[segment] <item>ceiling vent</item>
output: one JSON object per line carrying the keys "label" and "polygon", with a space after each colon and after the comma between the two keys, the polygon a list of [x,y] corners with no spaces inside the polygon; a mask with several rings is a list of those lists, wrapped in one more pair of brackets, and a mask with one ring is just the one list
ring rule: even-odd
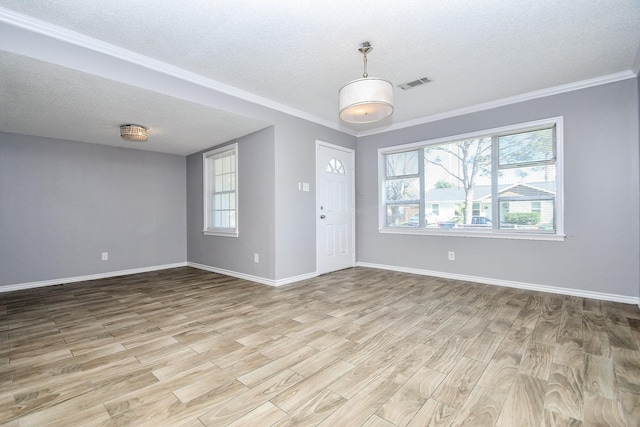
{"label": "ceiling vent", "polygon": [[406,90],[408,90],[425,84],[432,81],[431,80],[431,79],[427,77],[424,77],[417,80],[402,84],[398,85],[401,89]]}

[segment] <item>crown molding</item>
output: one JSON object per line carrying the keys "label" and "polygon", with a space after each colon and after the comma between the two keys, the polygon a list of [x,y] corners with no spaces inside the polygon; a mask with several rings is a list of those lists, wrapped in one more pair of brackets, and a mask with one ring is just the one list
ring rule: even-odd
{"label": "crown molding", "polygon": [[251,93],[169,64],[123,48],[47,22],[42,20],[19,13],[6,8],[0,7],[0,21],[27,31],[43,35],[86,49],[137,65],[193,84],[261,106],[338,130],[345,131],[335,123],[300,110]]}
{"label": "crown molding", "polygon": [[[411,127],[428,123],[450,118],[483,111],[527,101],[570,92],[634,78],[638,75],[630,70],[590,79],[552,87],[536,91],[526,93],[489,102],[475,105],[428,116],[391,125],[381,128],[373,129],[356,133],[357,137],[368,136]],[[636,62],[640,62],[639,58]]]}
{"label": "crown molding", "polygon": [[330,128],[357,137],[374,135],[464,115],[488,110],[517,103],[611,83],[637,77],[640,72],[640,47],[636,54],[632,70],[630,70],[531,92],[471,106],[436,114],[381,127],[360,131],[350,129],[340,124],[254,94],[166,63],[64,28],[5,8],[0,7],[0,21],[13,26],[49,37],[146,68],[235,98]]}

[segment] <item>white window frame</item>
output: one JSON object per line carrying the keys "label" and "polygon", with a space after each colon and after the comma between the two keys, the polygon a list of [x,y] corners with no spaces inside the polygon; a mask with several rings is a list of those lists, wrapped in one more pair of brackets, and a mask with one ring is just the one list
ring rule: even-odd
{"label": "white window frame", "polygon": [[[564,161],[563,148],[564,144],[563,137],[563,116],[551,118],[490,129],[464,134],[388,147],[378,148],[378,232],[386,234],[428,235],[484,238],[497,238],[535,240],[563,241],[566,237],[564,233],[564,199],[563,174]],[[517,232],[507,230],[495,229],[470,230],[452,228],[448,229],[413,228],[407,227],[386,227],[385,184],[386,172],[385,155],[405,151],[430,145],[441,144],[454,141],[471,139],[493,135],[528,130],[546,126],[555,126],[556,138],[556,193],[555,204],[556,226],[555,233]]]}
{"label": "white window frame", "polygon": [[[238,183],[238,155],[237,142],[203,153],[203,209],[204,213],[203,218],[204,222],[203,235],[209,235],[231,237],[238,237],[239,233],[238,224],[238,214],[239,210],[238,201],[239,188]],[[211,176],[215,171],[211,168],[209,160],[211,158],[224,157],[233,152],[235,161],[235,227],[215,227],[212,225],[213,221],[211,217],[212,210],[211,207],[214,202],[212,199]]]}

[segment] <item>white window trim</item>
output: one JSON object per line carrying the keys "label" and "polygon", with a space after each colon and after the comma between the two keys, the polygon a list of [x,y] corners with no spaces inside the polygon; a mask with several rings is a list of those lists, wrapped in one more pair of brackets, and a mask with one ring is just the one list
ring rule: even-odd
{"label": "white window trim", "polygon": [[[563,182],[564,170],[564,144],[563,115],[551,118],[484,130],[480,131],[394,146],[378,148],[378,233],[385,234],[424,235],[481,238],[514,239],[531,240],[562,241],[567,237],[564,232],[564,187]],[[424,146],[474,138],[501,133],[503,133],[544,126],[555,126],[556,130],[556,214],[557,220],[555,233],[542,233],[522,232],[516,233],[505,230],[473,231],[450,229],[421,229],[384,227],[385,221],[385,210],[383,206],[385,198],[385,172],[384,155],[408,150]]]}
{"label": "white window trim", "polygon": [[[239,237],[238,211],[239,213],[238,199],[239,188],[238,181],[238,144],[234,143],[203,153],[203,234],[207,235],[229,237]],[[209,206],[210,184],[207,158],[211,157],[228,151],[234,151],[235,155],[235,228],[208,228],[210,212],[208,208]]]}

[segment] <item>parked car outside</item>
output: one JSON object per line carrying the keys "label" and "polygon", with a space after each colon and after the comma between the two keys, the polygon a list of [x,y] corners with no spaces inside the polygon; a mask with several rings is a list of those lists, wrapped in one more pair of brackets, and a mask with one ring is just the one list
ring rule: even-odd
{"label": "parked car outside", "polygon": [[491,218],[483,216],[473,216],[471,219],[471,224],[460,224],[457,226],[464,228],[490,228],[492,227],[492,223]]}
{"label": "parked car outside", "polygon": [[443,221],[439,223],[439,228],[445,229],[458,228],[490,228],[492,225],[491,218],[482,216],[473,216],[471,220],[471,224],[464,224],[460,222],[461,218],[455,218],[450,221]]}
{"label": "parked car outside", "polygon": [[451,221],[448,221],[444,222],[440,222],[438,226],[439,228],[444,229],[451,229],[456,227],[457,225],[455,222]]}
{"label": "parked car outside", "polygon": [[492,223],[490,218],[482,216],[473,216],[472,219],[471,224],[475,226],[482,227],[491,227]]}
{"label": "parked car outside", "polygon": [[[432,213],[430,213],[425,215],[425,226],[434,225],[438,226],[436,225],[440,222],[438,216]],[[412,227],[418,227],[419,225],[419,214],[413,214],[415,215],[411,216],[408,222],[408,225]]]}

